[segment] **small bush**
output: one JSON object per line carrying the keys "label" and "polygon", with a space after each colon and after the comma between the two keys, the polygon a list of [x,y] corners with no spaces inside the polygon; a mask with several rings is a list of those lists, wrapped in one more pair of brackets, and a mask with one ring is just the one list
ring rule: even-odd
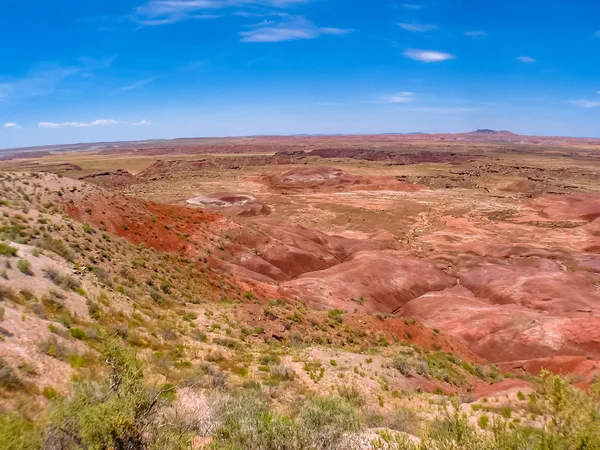
{"label": "small bush", "polygon": [[44,397],[50,400],[57,398],[58,394],[56,390],[53,387],[47,386],[45,388],[44,386],[42,393]]}
{"label": "small bush", "polygon": [[4,359],[0,358],[0,387],[10,391],[18,390],[23,388],[23,383],[14,372],[12,368],[8,365]]}
{"label": "small bush", "polygon": [[75,291],[81,288],[81,282],[77,279],[70,275],[64,275],[60,274],[57,270],[51,267],[47,267],[42,270],[46,278],[50,279],[54,284],[66,290],[71,290]]}
{"label": "small bush", "polygon": [[418,415],[414,410],[402,405],[395,408],[388,420],[387,427],[394,430],[407,433],[414,435],[417,435],[420,422]]}
{"label": "small bush", "polygon": [[396,369],[405,376],[408,377],[412,376],[411,361],[410,356],[403,354],[398,354],[394,360],[393,365],[395,369]]}
{"label": "small bush", "polygon": [[78,328],[77,328],[74,327],[69,330],[72,337],[79,340],[84,339],[87,337],[86,332]]}
{"label": "small bush", "polygon": [[489,424],[489,418],[488,416],[484,414],[478,418],[478,424],[481,429],[487,429],[487,428]]}
{"label": "small bush", "polygon": [[75,383],[71,394],[62,401],[58,401],[50,416],[52,434],[46,438],[47,448],[124,449],[183,449],[191,447],[192,434],[178,423],[167,423],[158,419],[169,403],[168,395],[174,388],[152,388],[145,382],[141,362],[117,340],[110,340],[101,345],[101,353],[109,368],[110,374],[108,379],[95,381],[85,380]]}
{"label": "small bush", "polygon": [[289,381],[294,380],[296,375],[293,369],[289,367],[280,364],[278,365],[274,365],[270,367],[270,372],[273,378],[284,381]]}
{"label": "small bush", "polygon": [[31,264],[28,260],[24,259],[20,259],[17,264],[17,267],[20,272],[28,276],[32,276],[34,275]]}
{"label": "small bush", "polygon": [[17,256],[18,250],[18,249],[2,242],[0,242],[0,255],[5,256],[13,257]]}
{"label": "small bush", "polygon": [[14,291],[8,286],[3,284],[0,284],[0,301],[4,301],[8,300],[15,301],[16,297],[16,295]]}

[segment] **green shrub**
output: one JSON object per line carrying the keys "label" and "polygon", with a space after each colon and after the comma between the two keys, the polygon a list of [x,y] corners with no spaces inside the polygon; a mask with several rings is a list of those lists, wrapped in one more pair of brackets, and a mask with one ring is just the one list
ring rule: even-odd
{"label": "green shrub", "polygon": [[162,423],[158,418],[161,412],[167,408],[169,402],[168,395],[174,388],[162,389],[149,387],[145,382],[142,365],[138,359],[117,340],[109,340],[102,344],[101,352],[110,370],[109,378],[97,381],[83,380],[75,383],[72,392],[66,399],[57,401],[50,415],[50,421],[53,432],[47,441],[50,448],[125,449],[161,448],[178,449],[190,448],[192,435],[178,423]]}
{"label": "green shrub", "polygon": [[72,337],[76,339],[80,339],[81,340],[86,338],[87,337],[86,332],[78,328],[76,328],[74,327],[69,330]]}
{"label": "green shrub", "polygon": [[487,429],[489,422],[489,418],[486,414],[482,415],[478,418],[478,424],[481,429]]}
{"label": "green shrub", "polygon": [[29,276],[33,276],[34,275],[31,264],[28,260],[24,259],[20,259],[17,264],[17,267],[20,272],[24,274]]}
{"label": "green shrub", "polygon": [[18,249],[2,242],[0,242],[0,255],[12,257],[17,256],[18,250]]}
{"label": "green shrub", "polygon": [[44,397],[50,400],[57,398],[58,394],[57,392],[54,388],[50,386],[46,386],[45,388],[44,386],[42,393]]}

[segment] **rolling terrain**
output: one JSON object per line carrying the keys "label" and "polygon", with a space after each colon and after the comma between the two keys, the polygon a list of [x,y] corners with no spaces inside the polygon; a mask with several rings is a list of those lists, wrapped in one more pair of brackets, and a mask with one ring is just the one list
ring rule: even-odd
{"label": "rolling terrain", "polygon": [[[72,381],[110,375],[105,342],[116,342],[138,354],[149,384],[178,395],[165,399],[161,414],[186,414],[186,442],[195,448],[273,448],[263,445],[237,447],[216,431],[228,426],[221,409],[247,390],[259,389],[274,409],[302,423],[305,412],[296,409],[327,394],[358,409],[361,419],[324,447],[307,444],[299,448],[408,448],[419,440],[433,448],[449,448],[432,436],[431,421],[452,421],[450,409],[486,436],[487,422],[544,431],[554,412],[531,404],[550,400],[546,382],[562,383],[559,374],[584,391],[595,392],[600,363],[600,143],[596,140],[519,136],[505,131],[480,130],[458,135],[420,135],[260,137],[94,144],[11,151],[0,165],[0,245],[2,313],[0,350],[3,378],[1,405],[32,421],[39,411],[71,398]],[[565,392],[578,398],[579,392],[565,382]],[[448,395],[462,400],[448,410]],[[69,440],[72,433],[57,434],[54,440]],[[510,448],[465,445],[453,448]],[[158,416],[148,426],[164,423]]]}

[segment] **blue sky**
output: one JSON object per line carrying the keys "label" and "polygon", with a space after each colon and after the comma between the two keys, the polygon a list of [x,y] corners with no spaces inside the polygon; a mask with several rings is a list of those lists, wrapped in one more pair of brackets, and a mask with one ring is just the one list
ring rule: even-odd
{"label": "blue sky", "polygon": [[481,128],[507,129],[524,134],[585,136],[600,137],[600,2],[593,0],[405,0],[27,0],[0,0],[0,148],[61,143],[179,137],[314,133],[457,132]]}

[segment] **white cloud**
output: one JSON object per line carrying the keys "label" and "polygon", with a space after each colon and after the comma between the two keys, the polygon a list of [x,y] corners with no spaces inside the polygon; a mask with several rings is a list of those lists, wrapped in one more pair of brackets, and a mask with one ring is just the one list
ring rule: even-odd
{"label": "white cloud", "polygon": [[586,108],[591,108],[600,107],[600,101],[593,101],[585,99],[580,99],[576,100],[571,100],[568,102],[576,106]]}
{"label": "white cloud", "polygon": [[137,89],[149,84],[155,81],[158,77],[154,77],[150,78],[137,81],[129,85],[123,87],[118,90],[120,91],[128,91]]}
{"label": "white cloud", "polygon": [[405,4],[407,3],[401,5],[406,9],[418,10],[423,8],[423,6],[422,5],[414,4]]}
{"label": "white cloud", "polygon": [[152,125],[151,124],[151,122],[145,120],[141,120],[143,121],[135,122],[131,123],[131,125],[138,126]]}
{"label": "white cloud", "polygon": [[465,36],[473,38],[487,37],[488,35],[488,34],[482,31],[470,31],[463,33]]}
{"label": "white cloud", "polygon": [[414,22],[412,23],[398,23],[397,25],[401,28],[408,31],[415,32],[423,32],[435,30],[437,29],[437,26],[433,24],[422,24]]}
{"label": "white cloud", "polygon": [[186,20],[195,19],[208,19],[219,18],[214,13],[215,11],[233,7],[237,8],[246,6],[253,7],[259,6],[277,8],[284,8],[298,4],[306,3],[311,0],[151,0],[138,8],[137,7],[132,18],[133,21],[143,26],[151,26],[171,24]]}
{"label": "white cloud", "polygon": [[322,35],[343,35],[352,32],[353,30],[323,27],[318,27],[306,18],[300,16],[296,16],[285,20],[279,23],[271,21],[265,21],[256,25],[254,29],[249,31],[240,32],[241,40],[243,42],[268,43],[304,39],[314,39]]}
{"label": "white cloud", "polygon": [[516,58],[521,62],[526,63],[533,63],[537,61],[533,58],[528,56],[520,56]]}
{"label": "white cloud", "polygon": [[414,101],[414,95],[416,95],[412,92],[408,92],[404,91],[402,92],[398,92],[389,96],[383,98],[383,101],[387,103],[410,103]]}
{"label": "white cloud", "polygon": [[5,123],[4,126],[6,128],[20,129],[22,127],[17,124],[18,123],[12,122],[7,122],[9,123]]}
{"label": "white cloud", "polygon": [[77,122],[64,122],[60,123],[48,122],[39,122],[39,128],[47,128],[54,129],[66,127],[75,127],[79,128],[84,127],[103,126],[108,125],[115,125],[119,122],[111,119],[101,119],[99,120],[95,120],[91,122],[87,123]]}
{"label": "white cloud", "polygon": [[438,62],[455,59],[454,55],[448,53],[430,50],[406,50],[403,54],[405,57],[427,63]]}

